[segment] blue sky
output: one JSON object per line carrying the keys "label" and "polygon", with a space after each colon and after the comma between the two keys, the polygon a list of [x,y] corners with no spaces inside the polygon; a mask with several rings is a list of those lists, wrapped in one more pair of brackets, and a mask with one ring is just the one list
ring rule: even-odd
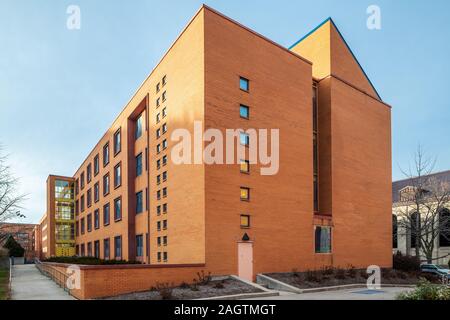
{"label": "blue sky", "polygon": [[[202,3],[195,0],[163,1],[144,0],[122,1],[90,0],[27,0],[0,0],[0,143],[9,155],[9,161],[16,175],[21,178],[21,191],[30,195],[25,205],[26,222],[37,222],[45,210],[45,184],[48,174],[72,175],[89,152]],[[450,150],[448,146],[450,116],[449,101],[447,97],[450,49],[449,1],[371,0],[270,1],[204,0],[205,3],[286,47],[293,43],[329,16],[333,18],[384,100],[393,106],[393,179],[403,178],[398,166],[406,167],[419,142],[423,145],[430,155],[438,157],[436,170],[450,169]],[[372,32],[366,28],[367,7],[373,4],[380,6],[382,17],[382,30]],[[67,7],[73,4],[81,7],[81,30],[71,31],[66,28]]]}

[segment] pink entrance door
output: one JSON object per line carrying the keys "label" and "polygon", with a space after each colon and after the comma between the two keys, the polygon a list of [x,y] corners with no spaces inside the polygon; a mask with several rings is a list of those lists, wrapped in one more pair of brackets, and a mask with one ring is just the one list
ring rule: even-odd
{"label": "pink entrance door", "polygon": [[238,244],[238,267],[239,277],[246,280],[253,281],[253,243],[249,242],[242,242]]}

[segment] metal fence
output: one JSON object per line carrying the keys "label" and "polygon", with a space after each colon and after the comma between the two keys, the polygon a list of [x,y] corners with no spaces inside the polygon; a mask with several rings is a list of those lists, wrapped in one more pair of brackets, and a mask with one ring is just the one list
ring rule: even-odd
{"label": "metal fence", "polygon": [[42,274],[48,277],[67,292],[71,295],[71,291],[68,287],[67,285],[67,281],[68,277],[66,273],[59,270],[51,266],[44,264],[43,265],[39,259],[35,259],[35,265]]}

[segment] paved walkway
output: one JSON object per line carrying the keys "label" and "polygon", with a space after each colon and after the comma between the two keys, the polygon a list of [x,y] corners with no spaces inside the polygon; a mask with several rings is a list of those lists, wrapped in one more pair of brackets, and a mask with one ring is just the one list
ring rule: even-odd
{"label": "paved walkway", "polygon": [[17,265],[13,266],[12,272],[11,295],[12,300],[73,300],[75,299],[66,292],[50,279],[41,274],[34,264],[29,265]]}
{"label": "paved walkway", "polygon": [[331,291],[311,293],[297,294],[284,292],[280,292],[280,296],[255,299],[256,300],[396,300],[397,295],[401,293],[406,292],[413,290],[412,288],[398,287],[386,287],[379,291],[368,290],[365,288],[342,290]]}

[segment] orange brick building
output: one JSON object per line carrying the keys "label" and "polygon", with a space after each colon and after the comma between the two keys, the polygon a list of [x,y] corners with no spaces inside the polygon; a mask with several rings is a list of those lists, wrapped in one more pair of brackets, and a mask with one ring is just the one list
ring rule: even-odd
{"label": "orange brick building", "polygon": [[[50,177],[49,181],[67,180],[69,189],[73,186],[73,218],[68,216],[64,233],[75,232],[74,241],[64,243],[78,254],[110,259],[138,260],[151,265],[203,265],[214,274],[238,274],[249,279],[262,272],[285,272],[323,267],[327,265],[365,267],[372,264],[388,267],[392,265],[391,185],[391,107],[383,102],[331,19],[326,21],[291,48],[287,49],[203,5],[198,12],[151,73],[72,177]],[[279,172],[272,176],[260,175],[261,164],[238,163],[233,165],[174,164],[170,153],[176,142],[170,138],[174,130],[184,127],[194,135],[194,121],[201,121],[203,129],[279,129]],[[53,187],[49,182],[48,211],[41,224],[51,234],[55,232],[51,217],[55,215]],[[58,255],[50,235],[46,235],[47,256]],[[58,254],[67,255],[68,249]]]}
{"label": "orange brick building", "polygon": [[0,249],[4,245],[10,235],[18,242],[25,251],[24,256],[26,260],[31,261],[34,259],[36,250],[35,247],[35,235],[34,231],[37,225],[33,224],[11,223],[0,223]]}

